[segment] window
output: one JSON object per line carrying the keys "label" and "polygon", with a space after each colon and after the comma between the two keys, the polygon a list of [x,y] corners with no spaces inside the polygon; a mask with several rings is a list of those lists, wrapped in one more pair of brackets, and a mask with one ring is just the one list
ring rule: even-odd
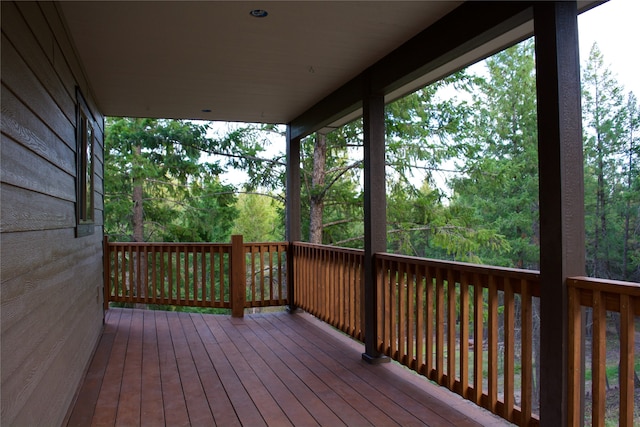
{"label": "window", "polygon": [[94,234],[94,155],[95,121],[81,92],[77,88],[76,146],[76,164],[77,168],[76,185],[76,236],[79,237]]}

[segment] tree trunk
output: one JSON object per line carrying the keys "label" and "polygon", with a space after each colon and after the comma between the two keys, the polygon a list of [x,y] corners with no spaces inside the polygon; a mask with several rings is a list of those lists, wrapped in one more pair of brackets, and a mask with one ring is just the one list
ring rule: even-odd
{"label": "tree trunk", "polygon": [[[622,272],[622,280],[629,280],[628,266],[629,248],[630,225],[631,207],[631,199],[629,198],[626,204],[624,219],[623,259]],[[633,117],[630,117],[629,141],[630,141],[628,154],[627,189],[628,193],[632,193],[633,188],[634,165],[633,158],[634,146]]]}
{"label": "tree trunk", "polygon": [[312,183],[310,191],[310,222],[309,243],[322,244],[323,221],[323,217],[325,190],[325,177],[326,173],[325,169],[327,152],[326,139],[326,135],[317,133],[314,146],[313,162]]}
{"label": "tree trunk", "polygon": [[[144,221],[143,208],[143,197],[142,178],[136,175],[135,170],[137,165],[134,165],[133,180],[133,221],[132,225],[133,231],[133,242],[144,242],[144,226],[143,219]],[[142,149],[140,145],[134,146],[134,163],[138,162],[141,156]]]}

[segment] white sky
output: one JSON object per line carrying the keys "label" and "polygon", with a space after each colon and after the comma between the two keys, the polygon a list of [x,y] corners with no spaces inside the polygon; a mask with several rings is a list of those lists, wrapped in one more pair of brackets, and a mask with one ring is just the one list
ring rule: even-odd
{"label": "white sky", "polygon": [[605,61],[605,65],[609,65],[619,83],[625,87],[624,93],[625,99],[628,91],[633,91],[636,97],[640,97],[640,0],[611,0],[606,3],[580,15],[578,19],[580,47],[580,62],[584,65],[594,41],[597,43]]}

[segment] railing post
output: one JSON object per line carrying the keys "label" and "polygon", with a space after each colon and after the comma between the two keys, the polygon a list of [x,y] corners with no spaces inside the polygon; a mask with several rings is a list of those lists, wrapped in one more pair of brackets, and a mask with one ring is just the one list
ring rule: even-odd
{"label": "railing post", "polygon": [[109,302],[111,289],[110,276],[111,278],[110,265],[110,253],[108,236],[104,234],[103,243],[103,306],[104,310],[109,310]]}
{"label": "railing post", "polygon": [[287,310],[291,315],[297,311],[297,307],[295,301],[295,275],[294,254],[295,250],[294,246],[294,242],[290,241],[289,240],[287,249],[286,260],[287,265],[286,268],[287,296]]}
{"label": "railing post", "polygon": [[243,235],[232,235],[231,240],[230,269],[231,303],[232,317],[243,317],[246,295],[246,272],[245,263],[246,263],[244,250]]}

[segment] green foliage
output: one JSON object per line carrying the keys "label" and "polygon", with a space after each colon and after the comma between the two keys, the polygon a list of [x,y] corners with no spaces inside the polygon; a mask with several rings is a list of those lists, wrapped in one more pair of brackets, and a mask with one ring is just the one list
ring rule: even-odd
{"label": "green foliage", "polygon": [[156,241],[228,241],[235,211],[233,207],[235,200],[233,187],[222,185],[217,177],[221,169],[217,164],[200,162],[201,153],[209,149],[212,143],[204,137],[208,127],[186,121],[124,118],[108,118],[106,123],[104,188],[105,194],[105,232],[113,240],[128,241],[133,239],[134,231],[134,187],[142,187],[144,239]]}
{"label": "green foliage", "polygon": [[[469,241],[460,242],[461,247],[470,249],[482,263],[501,266],[538,269],[539,260],[538,182],[536,96],[534,50],[533,40],[528,40],[499,53],[486,60],[487,76],[478,80],[478,89],[474,94],[474,113],[470,119],[471,123],[456,141],[455,148],[465,163],[460,165],[465,175],[455,177],[449,182],[454,192],[449,208],[461,225],[474,229],[483,226],[494,232],[493,236],[486,232],[474,234]],[[474,246],[483,239],[486,243],[482,246]]]}
{"label": "green foliage", "polygon": [[285,187],[286,155],[281,151],[274,155],[267,155],[267,151],[272,151],[273,139],[283,139],[285,130],[280,126],[267,124],[244,124],[234,126],[218,137],[211,140],[211,145],[206,151],[211,154],[219,155],[226,158],[225,167],[245,171],[248,176],[248,180],[244,185],[246,191],[254,191],[259,188],[278,193]]}
{"label": "green foliage", "polygon": [[458,134],[466,128],[471,111],[470,106],[454,94],[467,92],[477,83],[477,79],[463,72],[458,72],[387,105],[385,109],[385,121],[387,154],[386,165],[390,180],[399,182],[406,186],[413,187],[410,179],[416,170],[424,171],[429,184],[434,185],[433,172],[439,170],[443,161],[455,155],[454,147],[450,143],[453,136]]}
{"label": "green foliage", "polygon": [[267,195],[255,194],[239,194],[236,206],[238,213],[234,222],[232,234],[238,234],[243,235],[244,242],[257,242],[280,241],[284,241],[284,228],[280,213],[283,209],[282,202],[278,199]]}
{"label": "green foliage", "polygon": [[[411,255],[533,269],[539,268],[538,169],[534,40],[528,40],[486,59],[484,70],[476,75],[462,71],[385,106],[386,146],[388,251]],[[283,240],[284,208],[280,200],[285,181],[285,155],[281,147],[274,155],[274,140],[282,140],[284,131],[282,126],[250,124],[236,125],[212,140],[205,137],[207,126],[182,121],[115,118],[107,120],[105,159],[105,231],[115,240],[132,240],[133,201],[130,194],[137,185],[143,188],[145,239],[181,241],[227,241],[232,231],[244,235],[246,241]],[[637,99],[630,93],[627,102],[595,45],[584,68],[585,204],[588,272],[596,276],[640,281],[640,177],[638,173],[640,122]],[[363,247],[363,135],[361,118],[326,134],[326,155],[321,162],[317,157],[318,134],[301,141],[302,236],[310,235],[310,207],[321,208],[322,243],[342,246]],[[222,166],[243,170],[249,177],[243,188],[247,193],[264,192],[271,197],[243,195],[236,200],[234,187],[222,185],[217,176]],[[225,156],[220,163],[201,163],[202,153]],[[453,194],[446,194],[438,174],[454,170],[447,182]],[[318,168],[322,168],[322,179],[313,181]]]}
{"label": "green foliage", "polygon": [[640,280],[640,247],[638,240],[640,229],[639,209],[640,203],[640,188],[637,170],[639,156],[639,145],[638,135],[640,130],[637,99],[630,93],[625,104],[622,87],[606,64],[598,46],[594,43],[583,70],[583,113],[585,185],[587,272],[591,276],[624,280]]}

